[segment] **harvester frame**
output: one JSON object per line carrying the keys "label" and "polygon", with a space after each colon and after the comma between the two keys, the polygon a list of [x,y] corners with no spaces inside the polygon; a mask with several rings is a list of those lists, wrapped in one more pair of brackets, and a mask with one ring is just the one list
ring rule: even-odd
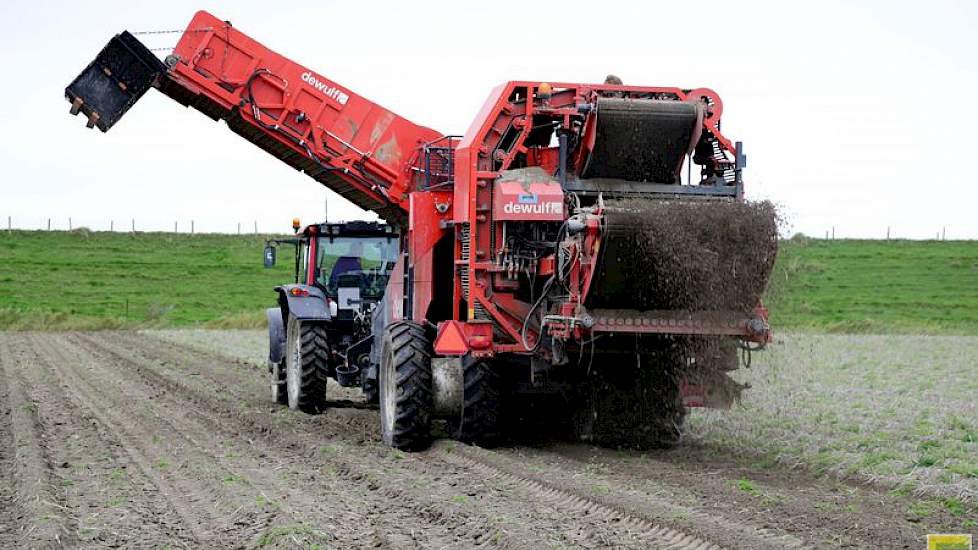
{"label": "harvester frame", "polygon": [[[758,303],[729,312],[623,307],[613,300],[598,303],[610,243],[609,220],[616,208],[608,200],[743,201],[744,150],[721,133],[722,99],[711,89],[528,81],[510,81],[494,89],[464,136],[449,136],[415,124],[271,50],[210,13],[196,13],[171,55],[161,62],[129,33],[118,34],[66,90],[72,113],[87,115],[88,125],[106,131],[151,87],[219,121],[276,157],[398,228],[402,251],[383,296],[383,323],[374,326],[380,387],[381,433],[386,443],[406,450],[426,445],[432,416],[448,417],[455,437],[476,443],[494,440],[508,388],[580,385],[581,373],[567,367],[593,350],[599,336],[605,351],[633,357],[643,373],[657,370],[648,361],[686,361],[666,356],[660,337],[723,338],[719,362],[726,370],[739,347],[762,346],[772,338],[765,309]],[[667,383],[661,400],[670,411],[663,424],[681,424],[683,407],[706,401],[694,388]],[[682,167],[699,166],[699,179],[682,181]],[[458,367],[438,370],[445,363]]]}

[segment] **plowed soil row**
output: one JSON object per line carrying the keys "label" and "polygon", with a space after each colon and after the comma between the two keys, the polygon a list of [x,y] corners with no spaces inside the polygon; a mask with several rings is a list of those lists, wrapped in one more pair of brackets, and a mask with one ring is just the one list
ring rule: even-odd
{"label": "plowed soil row", "polygon": [[[570,444],[518,445],[488,451],[439,440],[430,451],[408,454],[392,451],[378,443],[376,410],[363,406],[345,407],[347,394],[331,390],[336,407],[317,417],[292,412],[268,402],[264,373],[251,364],[171,344],[138,333],[0,333],[0,547],[314,547],[461,548],[482,546],[510,548],[654,548],[917,547],[924,533],[938,531],[944,518],[912,525],[903,516],[909,501],[867,487],[846,485],[785,470],[754,470],[726,457],[709,456],[694,448],[658,453],[628,453]],[[737,482],[748,477],[755,483],[748,488]]]}

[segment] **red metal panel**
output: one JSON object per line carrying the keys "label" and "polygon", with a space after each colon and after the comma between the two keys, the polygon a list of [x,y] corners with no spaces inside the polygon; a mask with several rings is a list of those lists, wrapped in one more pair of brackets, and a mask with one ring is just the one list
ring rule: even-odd
{"label": "red metal panel", "polygon": [[412,174],[410,168],[420,145],[438,138],[441,134],[413,123],[352,92],[341,85],[268,49],[253,39],[205,11],[195,15],[173,53],[179,60],[169,71],[170,78],[188,91],[202,95],[228,112],[240,106],[241,118],[297,154],[309,157],[311,153],[321,163],[335,170],[338,177],[366,198],[366,204],[393,202],[403,210],[407,210],[407,192],[411,187]]}
{"label": "red metal panel", "polygon": [[515,181],[504,181],[498,180],[494,186],[493,217],[495,221],[513,220],[518,221],[561,221],[565,220],[564,209],[564,195],[559,183],[550,180],[523,184]]}
{"label": "red metal panel", "polygon": [[[413,318],[419,320],[424,318],[434,292],[433,254],[435,245],[447,233],[440,222],[448,218],[450,210],[451,192],[428,192],[426,193],[412,193],[410,197],[409,226],[410,259],[413,270],[412,304]],[[443,213],[438,211],[444,207]]]}

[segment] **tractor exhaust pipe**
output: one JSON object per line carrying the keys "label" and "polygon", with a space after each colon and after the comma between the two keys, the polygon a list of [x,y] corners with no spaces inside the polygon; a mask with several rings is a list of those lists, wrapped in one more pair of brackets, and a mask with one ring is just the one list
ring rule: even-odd
{"label": "tractor exhaust pipe", "polygon": [[75,115],[82,113],[87,116],[87,128],[98,127],[103,133],[109,130],[145,93],[149,88],[157,84],[167,68],[148,48],[126,30],[111,39],[97,56],[65,90],[65,96],[71,105],[70,114]]}

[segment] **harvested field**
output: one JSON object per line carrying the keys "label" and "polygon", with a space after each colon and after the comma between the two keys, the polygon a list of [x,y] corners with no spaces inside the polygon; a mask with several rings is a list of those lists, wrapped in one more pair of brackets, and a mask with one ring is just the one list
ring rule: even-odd
{"label": "harvested field", "polygon": [[[674,451],[637,453],[566,444],[514,444],[491,451],[440,441],[429,451],[407,455],[378,444],[376,410],[362,406],[335,408],[320,416],[308,416],[268,404],[261,362],[261,333],[172,332],[163,337],[197,339],[198,344],[178,345],[144,333],[0,333],[2,415],[0,423],[0,546],[132,547],[386,547],[390,548],[495,547],[650,548],[681,541],[677,547],[744,548],[825,547],[915,547],[926,532],[959,530],[975,518],[973,508],[958,516],[943,506],[913,519],[907,515],[923,499],[773,464],[753,465],[733,449],[699,441],[710,436],[703,429],[690,445]],[[249,361],[211,351],[229,349]]]}
{"label": "harvested field", "polygon": [[[752,355],[752,368],[733,371],[734,378],[753,387],[744,392],[742,402],[729,411],[695,408],[687,418],[686,447],[699,447],[707,454],[740,456],[753,467],[803,468],[813,474],[876,484],[899,493],[916,495],[923,504],[911,516],[935,507],[970,512],[970,518],[978,514],[978,380],[973,371],[978,362],[978,337],[785,334],[763,352]],[[149,331],[157,337],[203,349],[215,349],[258,365],[266,351],[265,334],[260,331],[170,331]],[[969,527],[968,514],[962,513],[962,526]]]}
{"label": "harvested field", "polygon": [[928,499],[927,508],[974,509],[978,497],[978,378],[974,375],[978,359],[978,337],[938,336],[823,335],[791,334],[782,336],[764,352],[754,355],[754,369],[735,371],[734,378],[752,385],[741,405],[730,411],[701,410],[690,419],[691,437],[696,444],[726,452],[761,452],[760,462],[773,461],[789,467],[801,466],[816,472],[877,483],[900,492],[913,493]]}

